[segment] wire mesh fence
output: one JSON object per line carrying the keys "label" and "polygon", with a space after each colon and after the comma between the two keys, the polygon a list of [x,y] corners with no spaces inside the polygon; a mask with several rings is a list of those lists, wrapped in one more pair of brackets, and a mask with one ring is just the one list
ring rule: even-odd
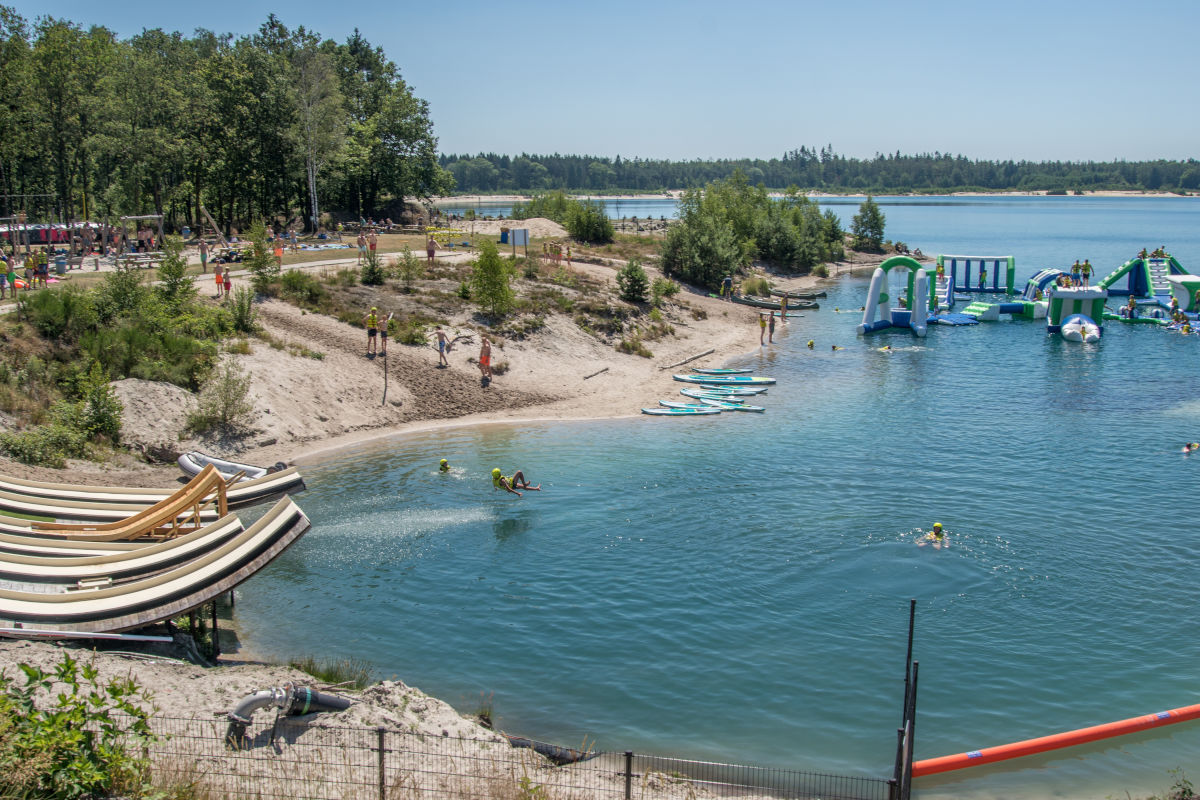
{"label": "wire mesh fence", "polygon": [[203,719],[154,716],[150,724],[159,738],[148,747],[156,784],[165,787],[189,787],[197,798],[312,798],[316,800],[371,800],[495,798],[499,800],[573,800],[587,798],[626,798],[630,800],[702,798],[825,798],[835,800],[888,800],[892,784],[884,780],[634,754],[630,752],[588,752],[583,760],[560,764],[530,748],[514,747],[502,735],[485,732],[478,738],[467,739],[380,728],[327,726],[320,717],[314,722],[284,718],[251,727],[240,741],[228,740],[226,717]]}

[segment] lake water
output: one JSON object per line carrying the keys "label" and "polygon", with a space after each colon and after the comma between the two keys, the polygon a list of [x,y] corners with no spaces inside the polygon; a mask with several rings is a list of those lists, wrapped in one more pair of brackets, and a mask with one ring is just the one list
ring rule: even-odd
{"label": "lake water", "polygon": [[[933,757],[1197,703],[1197,533],[1192,509],[1200,458],[1179,453],[1181,442],[1200,439],[1200,338],[1111,323],[1097,346],[1065,342],[1034,322],[1016,321],[953,329],[934,326],[924,341],[898,331],[856,338],[857,315],[832,310],[862,305],[866,280],[841,280],[819,310],[789,324],[776,345],[731,361],[780,380],[764,398],[767,414],[462,428],[377,442],[305,469],[310,490],[298,498],[314,527],[300,543],[240,590],[236,621],[256,653],[366,657],[381,677],[396,676],[469,712],[487,695],[506,730],[571,745],[593,740],[598,747],[886,777],[891,769],[901,702],[908,599],[918,599],[915,656],[921,663],[917,756]],[[1200,272],[1200,205],[1188,200],[1077,198],[967,198],[885,205],[889,235],[926,251],[1016,255],[1020,282],[1038,268],[1088,256],[1105,273],[1141,247],[1163,245]],[[919,797],[1102,797],[1165,791],[1174,766],[1194,767],[1200,726],[1192,723],[1045,756],[917,781]],[[522,469],[545,490],[518,498],[490,490],[491,467]],[[914,542],[936,520],[946,525],[951,545],[937,552]],[[436,473],[441,456],[456,467],[450,476]],[[664,400],[683,385],[661,379]]]}

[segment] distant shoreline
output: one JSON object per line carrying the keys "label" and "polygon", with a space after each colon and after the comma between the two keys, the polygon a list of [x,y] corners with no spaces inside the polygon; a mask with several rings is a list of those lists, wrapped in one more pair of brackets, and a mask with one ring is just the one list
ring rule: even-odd
{"label": "distant shoreline", "polygon": [[[875,194],[874,197],[1035,197],[1131,197],[1154,198],[1200,198],[1200,195],[1192,195],[1169,192],[1151,192],[1139,190],[1102,190],[1086,191],[1081,194],[1057,195],[1045,190],[1031,191],[1014,191],[980,192],[967,191],[939,193],[893,193]],[[538,195],[532,194],[498,194],[494,195],[464,194],[430,198],[430,202],[436,205],[448,205],[464,203],[507,203],[524,202]],[[677,189],[655,193],[599,195],[577,194],[568,193],[570,197],[604,201],[623,201],[679,199],[685,190]],[[866,193],[840,193],[811,191],[803,194],[809,198],[865,197]],[[783,191],[770,191],[772,197],[784,197]]]}

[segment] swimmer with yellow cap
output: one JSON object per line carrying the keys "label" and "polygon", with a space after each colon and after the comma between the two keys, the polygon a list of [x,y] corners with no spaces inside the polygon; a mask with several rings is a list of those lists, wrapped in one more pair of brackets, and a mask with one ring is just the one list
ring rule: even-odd
{"label": "swimmer with yellow cap", "polygon": [[494,468],[491,472],[492,480],[494,489],[503,489],[508,492],[522,496],[521,492],[517,491],[517,489],[540,491],[540,484],[536,486],[530,485],[520,470],[516,471],[511,478],[503,476],[499,468]]}
{"label": "swimmer with yellow cap", "polygon": [[443,458],[439,463],[439,471],[444,473],[450,471],[448,460]]}
{"label": "swimmer with yellow cap", "polygon": [[945,536],[941,522],[935,522],[933,526],[933,530],[918,540],[918,546],[924,546],[931,543],[935,549],[940,549],[946,542]]}
{"label": "swimmer with yellow cap", "polygon": [[810,339],[809,341],[808,339],[807,345],[808,349],[814,349],[814,344],[815,344],[814,340]]}

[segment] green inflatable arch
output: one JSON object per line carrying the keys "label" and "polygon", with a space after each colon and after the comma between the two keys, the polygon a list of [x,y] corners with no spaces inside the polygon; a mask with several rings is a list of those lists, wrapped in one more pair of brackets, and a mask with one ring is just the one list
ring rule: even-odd
{"label": "green inflatable arch", "polygon": [[893,269],[903,268],[908,270],[907,291],[907,302],[908,308],[913,308],[913,295],[916,270],[925,268],[917,260],[909,256],[897,255],[885,259],[879,266],[886,274]]}

